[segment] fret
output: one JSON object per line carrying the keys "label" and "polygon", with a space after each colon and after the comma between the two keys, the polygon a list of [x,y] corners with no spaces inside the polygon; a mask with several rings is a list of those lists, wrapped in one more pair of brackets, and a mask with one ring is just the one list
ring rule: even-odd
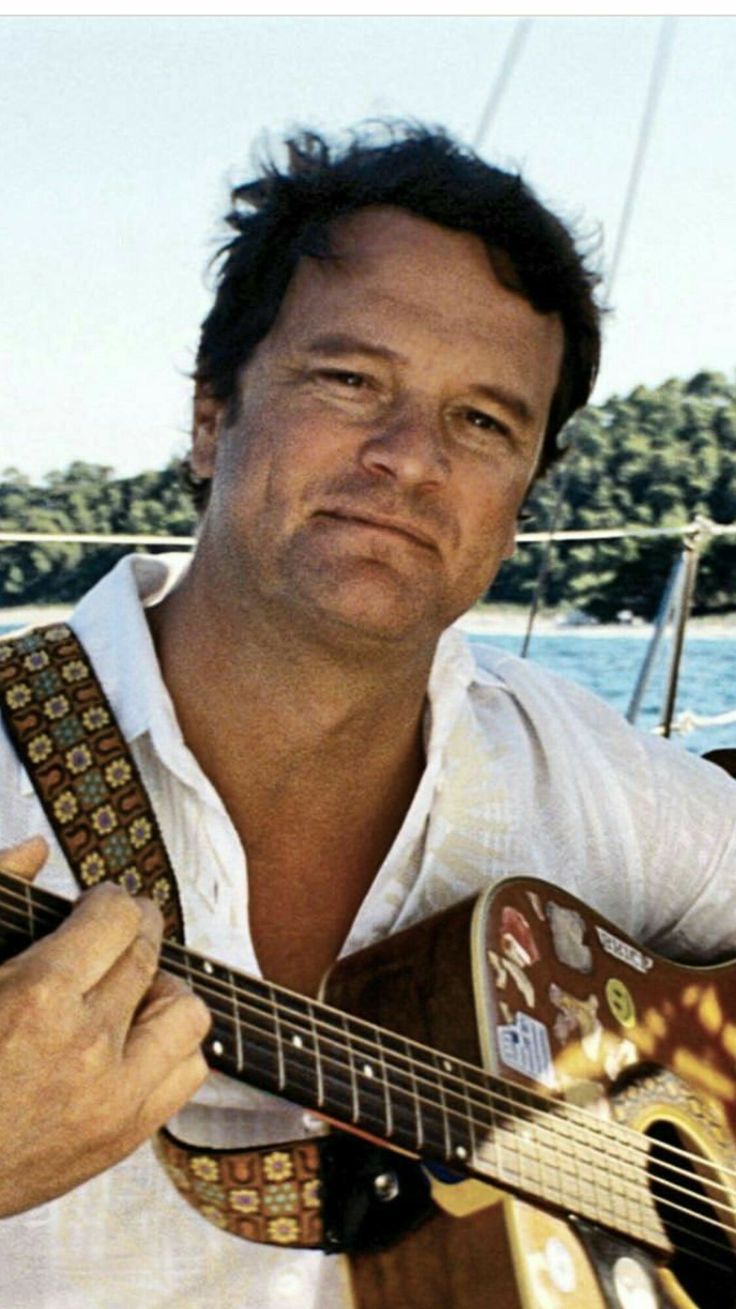
{"label": "fret", "polygon": [[310,1017],[310,1003],[305,997],[289,992],[284,995],[280,1005],[280,1012],[283,1058],[286,1081],[284,1089],[286,1094],[298,1099],[300,1103],[315,1106],[318,1101],[317,1059],[315,1050],[314,1031]]}
{"label": "fret", "polygon": [[347,1016],[341,1015],[341,1023],[345,1038],[345,1045],[348,1061],[352,1105],[351,1106],[351,1117],[354,1124],[360,1121],[360,1102],[354,1052]]}
{"label": "fret", "polygon": [[415,1066],[418,1093],[421,1099],[424,1131],[424,1147],[422,1153],[438,1161],[448,1157],[449,1131],[442,1078],[434,1062],[435,1056],[434,1052],[421,1048],[416,1059]]}
{"label": "fret", "polygon": [[407,1063],[410,1071],[411,1091],[414,1107],[416,1146],[419,1151],[423,1148],[425,1137],[425,1132],[421,1098],[418,1093],[416,1074],[413,1060],[411,1055],[409,1043],[405,1041],[405,1046],[407,1054]]}
{"label": "fret", "polygon": [[24,883],[25,896],[27,909],[28,923],[28,929],[31,939],[35,939],[36,933],[36,929],[34,908],[34,904],[31,886],[29,883]]}
{"label": "fret", "polygon": [[243,1041],[239,1006],[237,998],[237,986],[233,972],[228,970],[230,993],[230,999],[233,1012],[233,1017],[236,1041],[236,1070],[239,1074],[244,1068]]}
{"label": "fret", "polygon": [[388,1104],[386,1112],[390,1112],[390,1125],[392,1141],[412,1151],[419,1151],[423,1142],[423,1131],[420,1096],[417,1087],[414,1057],[407,1039],[385,1030],[376,1034],[380,1044],[387,1086]]}
{"label": "fret", "polygon": [[460,1074],[462,1082],[462,1088],[465,1110],[465,1118],[468,1125],[470,1145],[470,1160],[474,1159],[477,1147],[476,1134],[475,1107],[471,1101],[469,1081],[464,1072]]}
{"label": "fret", "polygon": [[314,1011],[314,1005],[308,1001],[307,1009],[312,1036],[316,1076],[316,1104],[319,1108],[324,1105],[325,1096],[321,1049],[320,1042]]}
{"label": "fret", "polygon": [[210,1029],[207,1039],[207,1047],[212,1063],[222,1071],[229,1072],[234,1061],[233,1051],[234,1045],[232,1017],[228,1014],[224,1015],[211,1010],[212,1018]]}
{"label": "fret", "polygon": [[445,1160],[468,1161],[470,1140],[469,1131],[463,1129],[466,1122],[466,1103],[462,1085],[458,1088],[459,1065],[447,1055],[436,1052],[434,1056],[443,1124],[443,1144]]}
{"label": "fret", "polygon": [[380,1029],[376,1029],[376,1040],[378,1047],[384,1095],[384,1136],[390,1138],[393,1134],[393,1113],[391,1087],[389,1081],[385,1055]]}
{"label": "fret", "polygon": [[191,958],[188,952],[182,952],[183,956],[183,961],[184,977],[187,984],[201,998],[205,998],[201,993],[201,986],[199,982],[194,980],[192,973],[192,963]]}
{"label": "fret", "polygon": [[378,1135],[385,1136],[386,1100],[386,1086],[377,1031],[372,1031],[369,1038],[354,1023],[351,1038],[359,1097],[360,1119],[364,1126],[368,1127]]}
{"label": "fret", "polygon": [[266,984],[274,1017],[274,1029],[277,1057],[277,1086],[279,1090],[283,1090],[286,1084],[286,1077],[283,1044],[283,1039],[278,1009],[278,1004],[275,997],[275,988],[270,984]]}

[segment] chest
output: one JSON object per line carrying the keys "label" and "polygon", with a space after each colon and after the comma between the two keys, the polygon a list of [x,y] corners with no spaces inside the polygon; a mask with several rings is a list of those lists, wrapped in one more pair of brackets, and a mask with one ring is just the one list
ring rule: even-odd
{"label": "chest", "polygon": [[269,980],[305,994],[316,994],[324,974],[340,953],[355,918],[375,878],[380,861],[357,848],[350,852],[348,840],[341,850],[310,847],[308,842],[301,852],[260,849],[248,858],[248,917],[255,953],[263,973]]}

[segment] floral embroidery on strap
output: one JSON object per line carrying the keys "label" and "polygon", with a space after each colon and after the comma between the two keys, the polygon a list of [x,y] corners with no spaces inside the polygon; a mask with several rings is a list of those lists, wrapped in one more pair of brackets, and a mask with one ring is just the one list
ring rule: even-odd
{"label": "floral embroidery on strap", "polygon": [[29,773],[69,864],[84,886],[92,886],[106,878],[118,882],[133,894],[144,893],[154,899],[163,913],[167,938],[183,939],[182,919],[178,891],[163,840],[140,775],[101,687],[77,638],[67,624],[55,624],[0,643],[0,705],[12,738]]}

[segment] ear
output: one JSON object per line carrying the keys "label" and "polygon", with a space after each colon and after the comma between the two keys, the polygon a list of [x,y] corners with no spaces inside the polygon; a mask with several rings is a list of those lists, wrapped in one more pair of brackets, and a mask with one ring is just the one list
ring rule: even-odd
{"label": "ear", "polygon": [[216,400],[203,385],[197,383],[193,404],[193,425],[190,467],[195,476],[204,479],[210,479],[213,475],[217,443],[224,406],[222,401]]}

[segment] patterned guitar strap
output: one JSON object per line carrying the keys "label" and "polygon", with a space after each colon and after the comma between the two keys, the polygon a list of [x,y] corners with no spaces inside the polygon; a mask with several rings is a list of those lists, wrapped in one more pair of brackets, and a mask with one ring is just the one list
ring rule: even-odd
{"label": "patterned guitar strap", "polygon": [[[83,890],[109,878],[134,895],[145,894],[161,908],[167,939],[183,942],[183,921],[177,883],[153,809],[136,765],[83,647],[67,624],[56,624],[0,640],[0,708],[12,741],[26,769],[72,871]],[[249,1240],[287,1247],[321,1249],[329,1253],[382,1246],[430,1214],[429,1185],[417,1164],[339,1132],[305,1140],[240,1150],[193,1147],[163,1127],[154,1141],[157,1157],[183,1198],[215,1226]],[[389,1172],[393,1185],[384,1186]]]}

